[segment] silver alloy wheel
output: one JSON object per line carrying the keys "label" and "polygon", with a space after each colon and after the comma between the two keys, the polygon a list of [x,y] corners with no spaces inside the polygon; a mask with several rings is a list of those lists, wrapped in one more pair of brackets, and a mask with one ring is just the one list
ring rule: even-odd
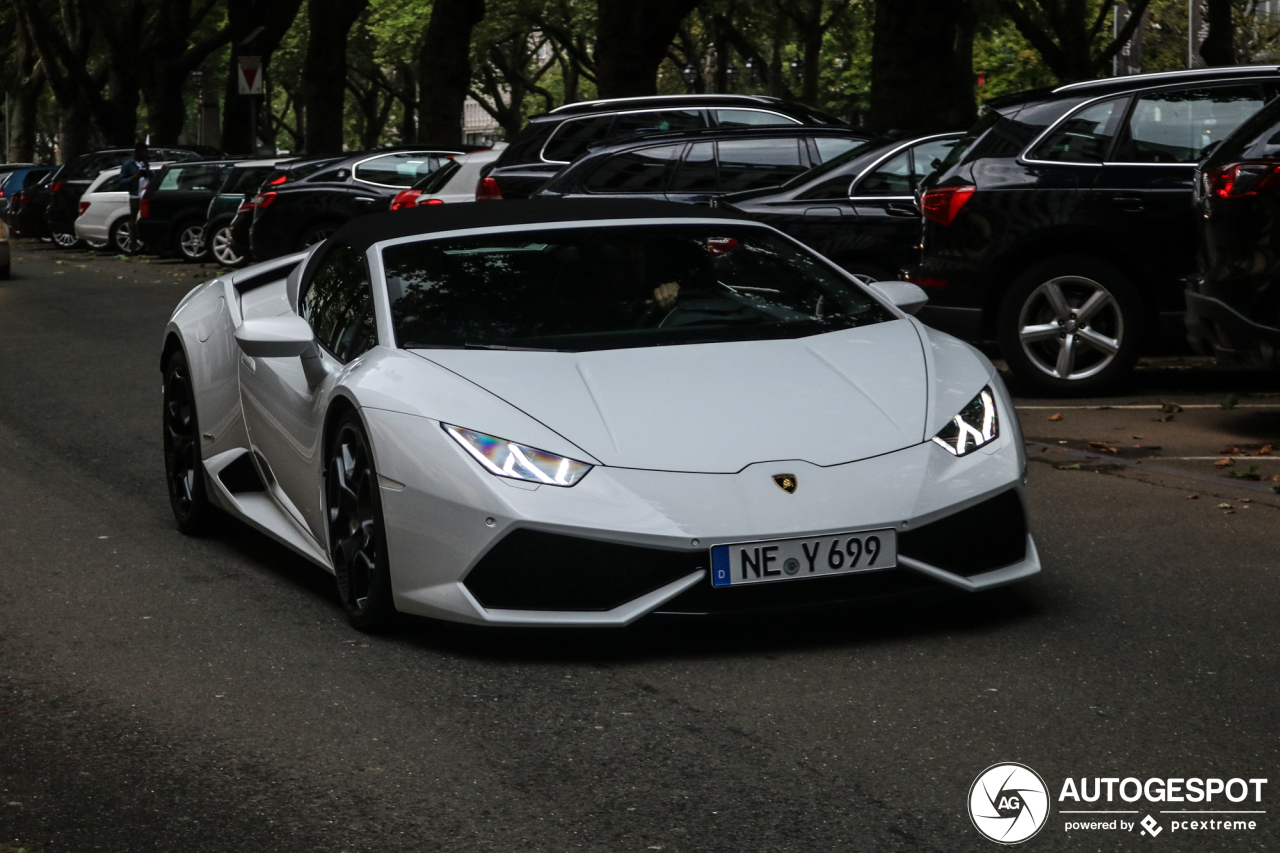
{"label": "silver alloy wheel", "polygon": [[227,225],[216,230],[213,235],[212,242],[212,253],[217,261],[226,266],[233,266],[240,263],[244,258],[235,252],[233,247],[231,226]]}
{"label": "silver alloy wheel", "polygon": [[1098,282],[1081,276],[1059,276],[1042,284],[1033,291],[1024,303],[1019,317],[1018,332],[1022,349],[1032,364],[1049,376],[1070,381],[1086,379],[1106,369],[1118,355],[1124,336],[1123,313],[1114,295]]}
{"label": "silver alloy wheel", "polygon": [[69,248],[74,246],[79,242],[79,238],[74,233],[53,232],[52,237],[55,244],[62,248]]}
{"label": "silver alloy wheel", "polygon": [[204,253],[203,226],[192,225],[185,228],[181,233],[179,243],[182,254],[187,258],[193,260],[198,260]]}
{"label": "silver alloy wheel", "polygon": [[118,224],[115,229],[115,247],[119,253],[126,254],[130,253],[130,242],[131,226],[129,220],[125,219]]}

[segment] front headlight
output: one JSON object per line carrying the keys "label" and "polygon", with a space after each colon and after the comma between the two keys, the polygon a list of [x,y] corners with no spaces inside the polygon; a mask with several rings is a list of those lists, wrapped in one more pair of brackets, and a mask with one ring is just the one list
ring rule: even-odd
{"label": "front headlight", "polygon": [[955,456],[963,456],[995,440],[1000,435],[994,393],[987,386],[951,420],[932,440]]}
{"label": "front headlight", "polygon": [[562,487],[574,486],[593,466],[588,464],[464,428],[442,424],[445,431],[488,471],[496,476]]}

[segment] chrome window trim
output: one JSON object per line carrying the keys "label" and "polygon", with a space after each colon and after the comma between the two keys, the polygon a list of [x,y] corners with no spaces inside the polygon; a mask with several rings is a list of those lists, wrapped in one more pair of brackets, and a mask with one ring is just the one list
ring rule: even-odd
{"label": "chrome window trim", "polygon": [[[1151,80],[1161,77],[1167,77],[1174,74],[1193,75],[1202,75],[1209,74],[1215,76],[1219,75],[1226,76],[1232,73],[1239,73],[1241,66],[1232,67],[1195,69],[1182,69],[1170,72],[1153,72],[1145,74],[1127,75],[1123,78],[1126,82],[1131,80],[1136,81]],[[1089,80],[1062,85],[1051,91],[1055,94],[1098,84],[1099,80]],[[1275,72],[1280,71],[1280,65],[1264,65],[1260,66],[1246,66],[1252,71],[1262,72],[1269,71]],[[1181,81],[1172,81],[1167,85],[1176,86],[1187,85]],[[1215,80],[1207,82],[1218,82]]]}
{"label": "chrome window trim", "polygon": [[[539,158],[545,163],[559,165],[567,165],[570,161],[549,160],[545,156],[545,149],[555,138],[561,128],[569,122],[587,120],[607,116],[616,117],[624,115],[634,115],[647,113],[681,111],[680,108],[662,107],[664,108],[638,109],[631,109],[612,112],[608,111],[586,116],[568,118],[559,124],[545,142],[539,152]],[[704,120],[703,128],[712,127],[707,123],[709,119],[703,106],[685,108],[690,111],[701,112]],[[646,96],[650,97],[670,97],[668,96]]]}
{"label": "chrome window trim", "polygon": [[907,199],[914,200],[915,196],[855,196],[854,191],[855,186],[867,175],[888,160],[892,158],[903,150],[932,140],[949,137],[954,137],[957,141],[965,135],[961,132],[950,132],[922,137],[908,141],[892,149],[864,169],[852,180],[848,191],[850,200],[874,199],[879,200],[900,200]]}
{"label": "chrome window trim", "polygon": [[[1120,161],[1078,162],[1037,160],[1028,156],[1046,137],[1077,113],[1098,102],[1123,97],[1132,98],[1146,92],[1156,92],[1192,86],[1196,83],[1172,83],[1168,85],[1146,89],[1139,88],[1123,92],[1114,92],[1099,96],[1083,102],[1057,120],[1025,147],[1015,160],[1022,164],[1060,166],[1077,166],[1081,167],[1102,166],[1166,167],[1174,166],[1195,167],[1199,165],[1199,161],[1192,163],[1143,163]],[[1241,77],[1228,82],[1280,82],[1277,78],[1255,77]],[[1206,85],[1215,86],[1223,82],[1218,80],[1199,81]],[[1154,75],[1133,75],[1132,79],[1148,76],[1162,76],[1170,72],[1162,72]],[[1056,92],[1084,83],[1066,85],[1052,91]],[[1237,69],[1226,68],[1222,71],[1232,71]]]}
{"label": "chrome window trim", "polygon": [[[659,112],[682,111],[678,106],[646,109],[630,109],[613,112],[604,112],[587,116],[568,118],[558,126],[547,139],[539,153],[539,157],[544,163],[560,165],[565,165],[572,161],[549,160],[545,156],[545,149],[556,136],[561,128],[570,121],[585,120],[602,116],[617,116]],[[703,114],[705,128],[721,127],[710,123],[709,111],[715,109],[730,109],[749,112],[759,112],[784,118],[796,126],[804,126],[803,122],[775,111],[746,105],[734,106],[717,105],[715,106],[698,106],[686,108],[691,111],[697,111]],[[769,127],[769,125],[745,125],[742,127]],[[671,97],[669,96],[646,96],[650,97]]]}
{"label": "chrome window trim", "polygon": [[371,186],[402,190],[408,188],[397,185],[384,184],[357,177],[356,170],[362,165],[373,160],[392,155],[401,154],[413,156],[421,154],[426,155],[436,154],[441,155],[452,155],[457,156],[466,152],[450,151],[443,149],[429,149],[418,151],[385,151],[363,159],[354,163],[349,167],[352,181]]}
{"label": "chrome window trim", "polygon": [[612,99],[600,99],[589,101],[581,101],[563,105],[551,110],[548,114],[553,114],[567,109],[585,106],[594,106],[625,102],[665,99],[676,97],[681,99],[706,100],[729,98],[741,98],[746,103],[782,103],[781,99],[776,97],[759,95],[692,94],[675,96],[669,95],[637,96]]}

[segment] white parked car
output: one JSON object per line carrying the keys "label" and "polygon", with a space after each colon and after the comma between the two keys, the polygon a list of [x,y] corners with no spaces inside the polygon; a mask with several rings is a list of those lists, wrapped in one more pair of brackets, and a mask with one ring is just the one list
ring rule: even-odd
{"label": "white parked car", "polygon": [[[129,252],[130,224],[129,194],[120,176],[120,167],[115,167],[100,172],[81,198],[79,205],[79,214],[74,225],[76,237],[95,248],[107,248],[123,253]],[[153,175],[168,162],[158,162],[150,164]]]}
{"label": "white parked car", "polygon": [[347,617],[361,630],[384,626],[398,611],[477,624],[621,626],[652,612],[702,613],[825,605],[942,583],[973,592],[1029,577],[1041,569],[1024,508],[1025,458],[1017,417],[999,375],[981,352],[912,318],[926,297],[915,284],[864,284],[770,226],[700,207],[652,201],[577,200],[441,206],[361,217],[307,251],[246,268],[198,286],[181,301],[167,327],[162,351],[165,465],[172,508],[182,530],[197,530],[218,506],[334,573]]}
{"label": "white parked car", "polygon": [[450,161],[425,178],[417,187],[402,191],[394,197],[390,210],[399,210],[422,206],[463,202],[472,202],[476,200],[476,187],[483,167],[497,160],[507,146],[506,142],[498,142],[493,148],[453,157]]}

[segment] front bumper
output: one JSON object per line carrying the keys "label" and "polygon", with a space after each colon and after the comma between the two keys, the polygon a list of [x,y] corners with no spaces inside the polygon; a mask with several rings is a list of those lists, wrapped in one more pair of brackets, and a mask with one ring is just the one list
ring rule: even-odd
{"label": "front bumper", "polygon": [[1269,327],[1252,321],[1221,300],[1188,289],[1186,293],[1187,307],[1185,318],[1188,341],[1197,352],[1231,361],[1246,361],[1272,368],[1280,367],[1280,329]]}
{"label": "front bumper", "polygon": [[[377,469],[386,480],[381,493],[396,606],[400,611],[474,624],[620,626],[652,612],[698,613],[811,605],[897,592],[939,582],[975,592],[1037,574],[1040,560],[1026,526],[1023,493],[1024,458],[1014,430],[977,452],[958,459],[930,441],[870,459],[825,468],[798,461],[752,464],[736,474],[698,474],[597,467],[573,488],[535,487],[485,474],[433,420],[369,408],[361,410],[370,431]],[[899,567],[865,573],[712,590],[708,573],[710,548],[717,544],[890,527],[899,531]],[[996,550],[995,564],[946,556],[946,548],[912,535],[969,509],[972,524],[951,525],[961,538],[952,549],[956,555],[981,548],[980,538],[1005,533],[1006,548]],[[794,494],[783,493],[770,478],[780,471],[796,475],[800,485]]]}

